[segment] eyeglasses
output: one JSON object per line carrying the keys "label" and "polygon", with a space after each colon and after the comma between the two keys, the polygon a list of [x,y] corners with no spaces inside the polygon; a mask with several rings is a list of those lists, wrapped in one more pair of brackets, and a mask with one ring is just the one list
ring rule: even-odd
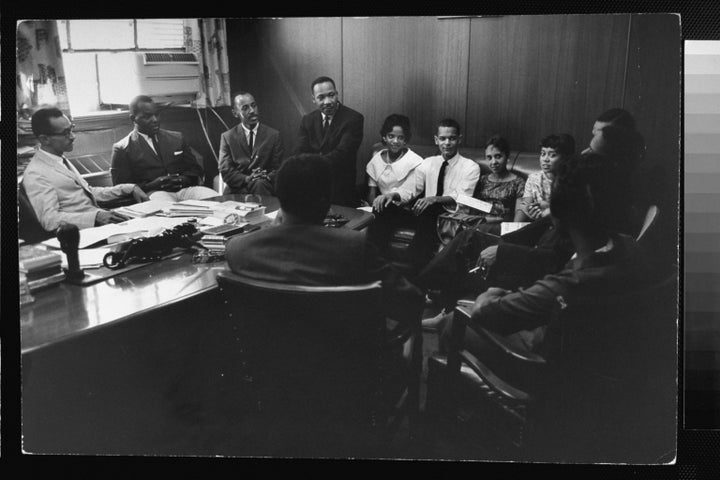
{"label": "eyeglasses", "polygon": [[70,138],[74,133],[75,124],[73,124],[68,128],[66,129],[61,132],[56,133],[44,134],[47,136],[64,136],[68,138]]}

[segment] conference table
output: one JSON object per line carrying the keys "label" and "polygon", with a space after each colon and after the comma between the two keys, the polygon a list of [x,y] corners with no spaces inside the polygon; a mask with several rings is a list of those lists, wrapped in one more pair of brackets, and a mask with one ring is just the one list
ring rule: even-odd
{"label": "conference table", "polygon": [[[205,393],[210,388],[218,390],[217,364],[223,360],[214,357],[212,326],[222,310],[216,279],[217,272],[227,269],[227,262],[193,263],[191,252],[179,251],[164,260],[146,264],[86,286],[63,283],[33,293],[34,301],[20,307],[23,398],[23,444],[26,451],[40,453],[123,454],[217,454],[213,451],[198,452],[198,439],[190,440],[192,430],[198,435],[203,423],[193,416],[199,412],[212,416]],[[349,219],[341,228],[361,230],[373,221],[373,214],[357,209],[332,205],[331,212]],[[280,208],[277,198],[263,196],[262,201],[268,214]],[[225,195],[210,199],[243,201],[243,195]],[[269,220],[259,225],[265,229],[271,224]]]}

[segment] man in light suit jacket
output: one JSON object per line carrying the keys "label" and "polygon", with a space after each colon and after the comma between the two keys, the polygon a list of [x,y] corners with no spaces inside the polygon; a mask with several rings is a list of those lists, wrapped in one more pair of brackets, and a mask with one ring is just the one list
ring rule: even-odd
{"label": "man in light suit jacket", "polygon": [[219,163],[219,169],[227,188],[224,193],[240,193],[266,195],[274,195],[274,179],[282,159],[283,149],[278,131],[259,122],[259,109],[252,94],[240,92],[234,96],[233,115],[240,120],[240,124],[223,133],[221,137]]}
{"label": "man in light suit jacket", "polygon": [[206,198],[219,195],[212,189],[202,186],[203,170],[202,164],[195,156],[180,132],[160,129],[157,106],[149,96],[139,95],[130,102],[130,117],[136,128],[124,138],[113,145],[111,164],[112,179],[115,184],[127,182],[135,183],[148,192],[151,199],[174,201]]}
{"label": "man in light suit jacket", "polygon": [[32,130],[41,145],[24,171],[22,184],[39,222],[46,231],[55,231],[63,222],[76,225],[80,229],[123,221],[127,218],[99,207],[97,201],[109,201],[131,196],[137,201],[145,201],[149,198],[137,185],[129,183],[119,184],[112,187],[91,187],[68,160],[64,157],[63,152],[72,151],[75,137],[71,121],[58,108],[43,108],[34,113],[31,120]]}
{"label": "man in light suit jacket", "polygon": [[313,153],[320,154],[330,162],[332,173],[332,188],[331,203],[345,206],[356,207],[360,205],[360,197],[356,185],[356,175],[357,151],[362,141],[364,118],[360,113],[340,104],[334,81],[328,77],[319,77],[311,83],[313,101],[318,109],[304,116],[301,121],[297,153]]}

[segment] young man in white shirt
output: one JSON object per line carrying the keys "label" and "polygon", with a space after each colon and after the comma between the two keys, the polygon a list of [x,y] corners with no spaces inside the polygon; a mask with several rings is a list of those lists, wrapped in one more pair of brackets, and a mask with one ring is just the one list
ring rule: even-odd
{"label": "young man in white shirt", "polygon": [[[453,119],[447,118],[440,121],[434,140],[440,151],[440,155],[428,157],[414,171],[414,182],[407,182],[394,195],[393,201],[405,208],[416,217],[415,234],[409,249],[414,267],[418,270],[428,262],[438,245],[436,230],[437,216],[444,211],[453,211],[456,207],[456,200],[459,195],[472,196],[480,175],[480,169],[477,163],[460,155],[457,150],[462,139],[460,124]],[[381,215],[377,219],[375,229],[387,228],[387,223],[392,218]],[[373,238],[372,228],[368,235]]]}

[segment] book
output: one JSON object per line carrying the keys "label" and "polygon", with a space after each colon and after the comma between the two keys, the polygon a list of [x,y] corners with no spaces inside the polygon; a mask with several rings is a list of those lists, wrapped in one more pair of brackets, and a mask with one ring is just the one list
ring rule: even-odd
{"label": "book", "polygon": [[19,267],[19,271],[25,273],[33,273],[51,267],[60,265],[62,258],[59,253],[48,250],[32,245],[24,245],[19,247],[18,253]]}
{"label": "book", "polygon": [[246,222],[238,224],[224,224],[208,228],[203,231],[204,236],[213,235],[219,235],[226,238],[239,233],[243,233],[245,231],[245,227],[249,224]]}
{"label": "book", "polygon": [[27,282],[30,292],[33,292],[42,288],[57,284],[61,282],[65,279],[65,274],[62,270],[59,273],[35,280],[29,280]]}

